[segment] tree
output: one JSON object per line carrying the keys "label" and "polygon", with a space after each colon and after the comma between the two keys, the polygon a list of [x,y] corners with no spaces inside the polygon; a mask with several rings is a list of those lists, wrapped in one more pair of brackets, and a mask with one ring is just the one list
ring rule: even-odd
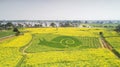
{"label": "tree", "polygon": [[99,32],[100,37],[102,37],[103,39],[104,35],[103,37],[103,32]]}
{"label": "tree", "polygon": [[18,27],[22,28],[24,26],[22,24],[18,23]]}
{"label": "tree", "polygon": [[63,23],[59,23],[60,28],[61,27],[64,27],[64,24]]}
{"label": "tree", "polygon": [[115,31],[118,32],[120,32],[120,24],[117,26],[116,27]]}
{"label": "tree", "polygon": [[54,23],[51,23],[50,26],[54,27],[58,26]]}
{"label": "tree", "polygon": [[82,27],[87,27],[87,25],[82,25]]}
{"label": "tree", "polygon": [[14,26],[13,32],[16,32],[16,36],[18,36],[20,33],[20,31],[15,27]]}
{"label": "tree", "polygon": [[99,32],[100,35],[103,35],[103,32]]}
{"label": "tree", "polygon": [[11,22],[8,22],[5,26],[6,29],[12,29],[13,25]]}
{"label": "tree", "polygon": [[39,27],[39,24],[36,24],[33,26],[38,27]]}
{"label": "tree", "polygon": [[12,26],[14,25],[10,22],[9,22],[5,25],[9,27]]}
{"label": "tree", "polygon": [[66,22],[64,26],[67,27],[71,27],[73,25],[69,22]]}

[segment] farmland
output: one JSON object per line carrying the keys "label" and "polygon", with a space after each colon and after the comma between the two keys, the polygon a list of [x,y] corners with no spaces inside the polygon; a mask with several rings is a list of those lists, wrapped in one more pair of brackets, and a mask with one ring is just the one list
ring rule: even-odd
{"label": "farmland", "polygon": [[107,37],[106,40],[117,50],[120,54],[120,44],[119,46],[120,42],[120,36],[118,37]]}
{"label": "farmland", "polygon": [[[27,48],[29,49],[26,50],[26,52],[34,52],[49,51],[64,50],[79,50],[87,48],[100,48],[101,46],[101,45],[98,38],[96,37],[88,37],[74,36],[70,37],[72,36],[62,36],[64,35],[60,36],[62,35],[48,34],[34,34],[33,37],[34,35],[33,40],[31,46]],[[67,43],[67,40],[69,42],[70,40],[71,43]],[[42,40],[44,41],[41,41]]]}
{"label": "farmland", "polygon": [[120,61],[118,57],[112,52],[108,49],[103,47],[103,45],[101,42],[99,32],[103,32],[105,38],[112,46],[114,48],[119,52],[120,52],[119,39],[120,41],[120,35],[114,31],[109,29],[101,28],[72,28],[66,27],[68,28],[26,28],[22,30],[27,32],[24,33],[24,34],[10,38],[1,42],[0,43],[0,66],[3,67],[13,67],[17,66],[22,67],[69,67],[87,67],[85,66],[92,67],[116,67],[120,66]]}
{"label": "farmland", "polygon": [[3,37],[8,36],[13,34],[15,33],[11,30],[7,31],[4,30],[0,32],[0,38]]}
{"label": "farmland", "polygon": [[83,66],[95,67],[93,66],[97,67],[95,66],[100,67],[102,66],[107,67],[105,66],[109,67],[112,66],[110,67],[119,66],[120,64],[120,63],[119,59],[116,58],[114,54],[112,54],[109,50],[103,49],[81,49],[83,50],[69,51],[50,51],[46,52],[34,53],[28,54],[28,58],[25,59],[21,66],[25,67],[26,66],[41,67],[41,66],[45,67],[43,66],[48,67],[50,66],[53,67],[51,66],[55,67],[59,67],[63,66],[64,67],[69,66],[73,67],[80,66],[85,67]]}
{"label": "farmland", "polygon": [[15,67],[22,57],[23,57],[21,52],[19,51],[20,47],[25,45],[31,40],[31,36],[29,34],[25,34],[17,37],[10,38],[4,41],[0,42],[0,66],[3,67]]}

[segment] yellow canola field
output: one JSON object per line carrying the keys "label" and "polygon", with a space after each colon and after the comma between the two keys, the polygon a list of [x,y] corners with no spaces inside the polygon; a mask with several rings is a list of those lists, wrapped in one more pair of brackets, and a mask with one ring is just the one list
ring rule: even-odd
{"label": "yellow canola field", "polygon": [[107,37],[106,39],[114,48],[115,49],[120,53],[120,36],[118,37],[114,36],[116,37]]}
{"label": "yellow canola field", "polygon": [[51,65],[50,66],[54,65],[52,66],[57,67],[60,65],[64,64],[63,66],[65,67],[69,62],[70,64],[68,66],[76,65],[73,67],[77,66],[84,67],[86,65],[90,67],[96,66],[100,66],[104,67],[105,66],[110,67],[111,65],[114,66],[120,66],[120,62],[118,58],[112,53],[109,50],[100,48],[98,49],[89,49],[78,51],[52,51],[44,52],[27,54],[27,57],[24,62],[27,62],[21,66],[23,66],[23,67],[27,65],[29,66],[38,67],[42,65],[47,67],[47,66]]}
{"label": "yellow canola field", "polygon": [[5,47],[21,47],[29,43],[29,42],[32,38],[31,34],[27,33],[26,33],[23,35],[17,36],[12,40],[8,42],[6,42],[0,43],[0,46]]}
{"label": "yellow canola field", "polygon": [[[25,58],[21,65],[21,67],[54,67],[87,67],[119,67],[120,65],[120,60],[111,52],[107,49],[101,48],[95,49],[89,48],[91,49],[85,49],[69,51],[51,51],[45,52],[31,53],[27,53]],[[116,33],[111,31],[109,33],[104,30],[105,29],[88,28],[55,28],[26,28],[25,31],[29,31],[29,32],[19,36],[15,37],[10,40],[9,39],[0,43],[0,67],[15,67],[18,63],[22,57],[22,53],[19,52],[20,47],[27,45],[31,40],[32,39],[32,35],[30,34],[40,33],[42,34],[47,33],[58,34],[62,35],[77,36],[97,37],[99,37],[99,32],[106,32],[105,35],[106,36],[116,35]],[[116,42],[119,42],[119,40],[116,40]],[[113,40],[110,39],[111,43]]]}
{"label": "yellow canola field", "polygon": [[96,29],[98,28],[71,28],[67,27],[65,28],[28,28],[24,29],[26,30],[32,33],[32,34],[37,33],[50,33],[63,35],[72,36],[83,36],[94,37],[98,37],[99,36],[99,32],[104,31],[104,29],[100,28]]}
{"label": "yellow canola field", "polygon": [[0,42],[0,67],[15,67],[20,61],[22,57],[23,57],[21,52],[19,51],[20,49],[20,47],[25,46],[28,42],[29,44],[29,42],[32,38],[32,36],[28,33],[23,34],[25,35],[21,35],[10,38],[4,41]]}
{"label": "yellow canola field", "polygon": [[22,57],[21,53],[19,52],[19,48],[17,48],[11,47],[13,48],[5,47],[1,48],[0,46],[0,67],[15,67]]}

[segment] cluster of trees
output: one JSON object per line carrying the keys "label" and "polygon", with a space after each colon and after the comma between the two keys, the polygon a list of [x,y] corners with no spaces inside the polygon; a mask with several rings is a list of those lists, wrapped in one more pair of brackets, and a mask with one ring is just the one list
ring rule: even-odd
{"label": "cluster of trees", "polygon": [[57,22],[59,23],[55,22],[51,22],[53,23],[39,23],[34,25],[30,24],[27,24],[24,26],[29,27],[77,27],[81,24],[77,23],[69,22]]}
{"label": "cluster of trees", "polygon": [[53,27],[57,27],[57,26],[55,23],[51,23],[50,26]]}
{"label": "cluster of trees", "polygon": [[108,25],[93,25],[93,27],[98,27],[109,28],[114,28],[116,26]]}
{"label": "cluster of trees", "polygon": [[7,30],[12,29],[13,25],[11,22],[9,22],[5,24],[1,24],[0,22],[0,30]]}
{"label": "cluster of trees", "polygon": [[120,32],[120,24],[117,26],[116,27],[115,31],[118,32]]}
{"label": "cluster of trees", "polygon": [[77,23],[68,22],[64,23],[59,23],[60,27],[77,27],[81,24]]}
{"label": "cluster of trees", "polygon": [[13,32],[16,32],[15,36],[16,35],[17,37],[20,33],[20,32],[16,27],[14,27]]}
{"label": "cluster of trees", "polygon": [[9,22],[5,24],[1,24],[0,22],[0,30],[9,30],[13,29],[13,32],[16,32],[16,36],[20,34],[20,31],[16,28],[18,27],[16,27],[10,22]]}

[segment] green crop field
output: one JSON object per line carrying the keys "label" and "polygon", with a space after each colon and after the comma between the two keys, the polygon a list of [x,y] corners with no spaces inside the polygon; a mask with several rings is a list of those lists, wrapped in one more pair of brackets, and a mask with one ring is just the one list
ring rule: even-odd
{"label": "green crop field", "polygon": [[106,40],[117,50],[120,54],[120,36],[118,37],[107,37]]}
{"label": "green crop field", "polygon": [[8,30],[6,31],[5,29],[4,31],[0,31],[0,38],[3,37],[11,35],[15,34],[14,33],[12,30]]}
{"label": "green crop field", "polygon": [[26,51],[27,52],[34,52],[45,51],[49,51],[64,50],[78,50],[88,48],[100,48],[101,46],[100,42],[98,37],[88,37],[74,36],[65,36],[61,35],[49,34],[34,34],[33,37],[32,43],[28,48]]}
{"label": "green crop field", "polygon": [[4,40],[0,42],[0,67],[119,67],[120,65],[120,61],[118,57],[110,50],[107,48],[103,47],[103,44],[100,37],[99,32],[103,32],[103,34],[105,38],[110,44],[115,49],[119,52],[120,52],[120,46],[119,42],[120,38],[120,35],[114,31],[110,29],[100,28],[26,28],[22,30],[25,31],[26,31],[23,35],[15,36],[8,39]]}

